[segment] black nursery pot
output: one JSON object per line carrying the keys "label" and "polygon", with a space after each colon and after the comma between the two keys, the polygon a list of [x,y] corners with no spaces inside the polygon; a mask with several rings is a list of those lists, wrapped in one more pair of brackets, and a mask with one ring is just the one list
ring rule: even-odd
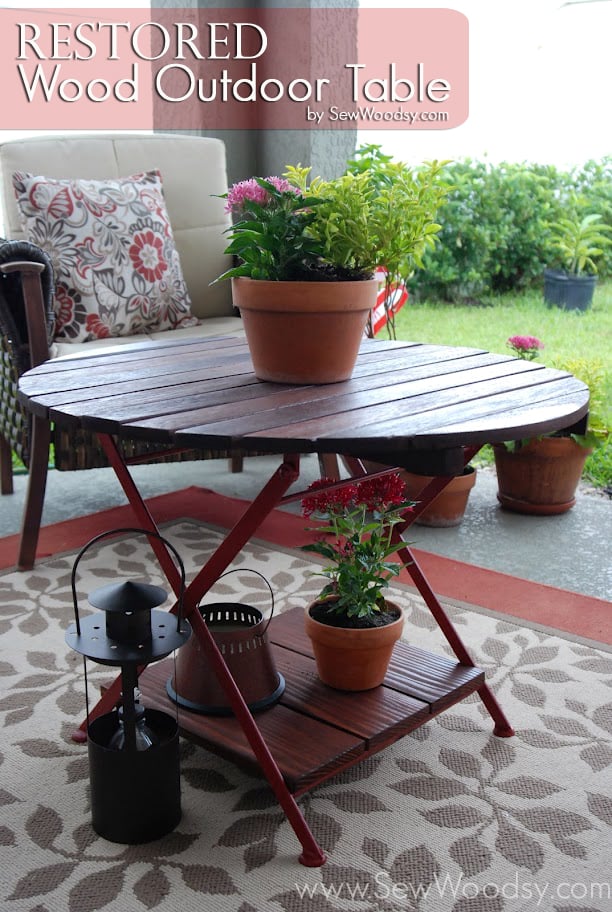
{"label": "black nursery pot", "polygon": [[158,743],[143,751],[111,749],[108,745],[117,728],[117,714],[113,712],[99,717],[90,724],[88,734],[92,820],[92,825],[97,834],[112,842],[126,844],[140,844],[160,838],[173,830],[181,820],[179,749],[178,725],[175,719],[165,713],[147,708],[146,713],[147,724],[158,738]]}
{"label": "black nursery pot", "polygon": [[560,271],[547,269],[544,273],[544,299],[546,303],[568,310],[585,311],[591,307],[597,277],[593,275],[574,275]]}

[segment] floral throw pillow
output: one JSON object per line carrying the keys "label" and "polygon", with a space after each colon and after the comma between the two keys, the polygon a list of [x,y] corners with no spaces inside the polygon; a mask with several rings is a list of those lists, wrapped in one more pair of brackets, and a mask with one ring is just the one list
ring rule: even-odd
{"label": "floral throw pillow", "polygon": [[45,250],[53,262],[55,277],[56,340],[82,342],[115,336],[124,336],[194,325],[199,322],[190,312],[190,302],[164,201],[160,172],[155,170],[123,178],[100,180],[53,179],[22,172],[13,173],[13,184],[21,217],[29,240]]}

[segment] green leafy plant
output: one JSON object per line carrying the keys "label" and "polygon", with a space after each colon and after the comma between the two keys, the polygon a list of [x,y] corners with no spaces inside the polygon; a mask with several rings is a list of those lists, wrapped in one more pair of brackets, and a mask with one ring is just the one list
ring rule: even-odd
{"label": "green leafy plant", "polygon": [[449,162],[429,162],[413,170],[383,153],[380,145],[368,144],[357,149],[354,158],[348,161],[347,174],[361,179],[365,176],[371,193],[368,220],[370,230],[377,239],[378,249],[377,265],[384,269],[385,282],[384,297],[388,333],[391,338],[396,338],[395,312],[390,305],[395,287],[407,285],[416,270],[423,268],[425,253],[434,249],[442,226],[436,218],[451,189],[444,172]]}
{"label": "green leafy plant", "polygon": [[329,580],[318,596],[318,600],[324,602],[327,615],[350,620],[354,626],[377,626],[381,621],[381,613],[384,609],[383,590],[400,570],[400,564],[388,560],[404,543],[394,544],[392,540],[392,528],[401,521],[401,514],[413,505],[405,496],[405,485],[398,473],[328,489],[333,483],[329,478],[314,482],[302,502],[303,516],[325,518],[326,524],[315,528],[322,537],[315,542],[303,546],[303,550],[315,553],[331,562],[318,573]]}
{"label": "green leafy plant", "polygon": [[583,214],[579,209],[578,203],[574,201],[575,209],[570,215],[560,218],[550,225],[552,237],[552,245],[563,268],[569,273],[576,275],[580,275],[588,272],[593,273],[597,272],[596,260],[603,254],[604,248],[610,244],[610,240],[607,235],[608,227],[602,223],[602,216],[597,213]]}
{"label": "green leafy plant", "polygon": [[434,218],[449,188],[442,179],[444,163],[430,162],[415,170],[382,156],[371,158],[377,167],[347,168],[346,174],[331,180],[310,177],[311,168],[288,165],[283,177],[255,178],[233,185],[226,195],[226,207],[237,219],[228,232],[230,239],[226,252],[239,258],[240,262],[219,278],[246,276],[256,279],[287,280],[351,280],[372,278],[377,268],[385,268],[389,286],[406,279],[422,263],[425,250],[433,247],[440,227]]}
{"label": "green leafy plant", "polygon": [[239,259],[239,264],[226,272],[216,280],[245,276],[255,279],[288,280],[299,277],[305,263],[318,261],[322,254],[321,246],[309,235],[308,230],[320,200],[312,196],[303,194],[285,180],[274,176],[267,179],[255,178],[234,184],[225,196],[227,209],[236,216],[237,220],[229,231],[230,242],[225,252]]}
{"label": "green leafy plant", "polygon": [[603,362],[597,359],[592,359],[575,357],[554,360],[552,366],[557,369],[567,371],[580,380],[589,388],[589,415],[587,429],[584,435],[571,434],[574,440],[587,448],[594,448],[606,445],[610,436],[609,426],[610,422],[609,405],[605,398],[605,375]]}

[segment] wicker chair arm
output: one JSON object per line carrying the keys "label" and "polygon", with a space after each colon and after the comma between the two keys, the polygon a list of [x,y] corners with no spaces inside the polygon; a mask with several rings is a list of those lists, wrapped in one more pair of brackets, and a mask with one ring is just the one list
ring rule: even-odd
{"label": "wicker chair arm", "polygon": [[53,305],[53,272],[50,259],[42,249],[26,241],[12,241],[0,240],[0,330],[7,348],[11,353],[18,376],[31,367],[49,358],[49,347],[53,339],[55,320]]}

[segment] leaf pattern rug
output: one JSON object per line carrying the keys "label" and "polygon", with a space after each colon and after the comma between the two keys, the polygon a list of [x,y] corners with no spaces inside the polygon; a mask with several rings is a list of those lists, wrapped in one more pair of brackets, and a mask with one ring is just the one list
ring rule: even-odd
{"label": "leaf pattern rug", "polygon": [[[528,628],[466,605],[450,604],[448,610],[518,733],[511,740],[493,737],[491,720],[475,695],[392,746],[300,799],[300,806],[329,859],[323,867],[309,870],[298,863],[299,844],[264,780],[253,777],[191,743],[182,742],[182,819],[174,833],[156,842],[130,847],[106,842],[89,825],[87,751],[69,738],[84,711],[82,660],[64,645],[64,632],[72,617],[70,578],[74,554],[43,560],[32,572],[0,575],[0,774],[0,908],[5,912],[193,912],[490,912],[532,910],[551,912],[611,912],[611,864],[612,658],[607,650],[545,630]],[[86,594],[118,576],[145,579],[168,588],[142,536],[106,539],[88,552],[79,567],[79,605],[87,614]],[[259,570],[273,585],[279,610],[304,604],[321,588],[311,560],[300,552],[277,549],[255,540],[240,554],[234,566]],[[405,637],[414,644],[444,655],[450,651],[418,595],[409,587],[398,585],[392,595],[406,609]],[[220,540],[219,530],[184,519],[163,528],[193,574]],[[232,574],[215,585],[214,597],[267,607],[269,597],[263,581],[248,572]],[[91,690],[108,678],[108,671],[89,663]]]}

